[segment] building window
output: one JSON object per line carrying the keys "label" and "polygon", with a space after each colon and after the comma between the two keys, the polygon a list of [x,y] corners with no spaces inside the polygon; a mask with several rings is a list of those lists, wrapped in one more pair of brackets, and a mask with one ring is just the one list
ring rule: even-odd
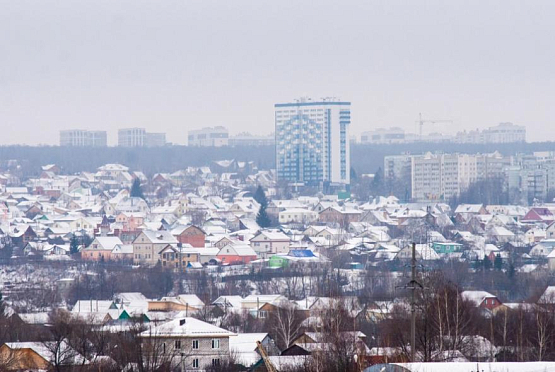
{"label": "building window", "polygon": [[268,312],[264,310],[260,310],[262,311],[259,311],[259,317],[264,319],[267,318]]}
{"label": "building window", "polygon": [[193,340],[192,343],[192,349],[199,349],[199,340]]}
{"label": "building window", "polygon": [[212,361],[212,366],[220,366],[220,359],[218,358],[213,358]]}
{"label": "building window", "polygon": [[219,349],[220,347],[220,340],[218,339],[212,339],[212,342],[211,343],[212,349]]}
{"label": "building window", "polygon": [[176,340],[175,343],[175,349],[181,349],[181,342],[180,340]]}
{"label": "building window", "polygon": [[197,358],[193,359],[192,363],[192,367],[195,368],[199,368],[199,360],[200,359]]}

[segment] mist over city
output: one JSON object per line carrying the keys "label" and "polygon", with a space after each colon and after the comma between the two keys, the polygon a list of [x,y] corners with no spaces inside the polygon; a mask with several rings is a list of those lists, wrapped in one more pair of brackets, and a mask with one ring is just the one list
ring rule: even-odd
{"label": "mist over city", "polygon": [[553,123],[555,2],[490,1],[319,1],[134,1],[0,0],[0,281],[0,371],[244,372],[555,372],[555,127]]}

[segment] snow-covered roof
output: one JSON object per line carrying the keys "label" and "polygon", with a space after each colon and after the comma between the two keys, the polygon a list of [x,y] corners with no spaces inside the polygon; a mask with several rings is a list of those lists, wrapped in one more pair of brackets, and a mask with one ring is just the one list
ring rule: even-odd
{"label": "snow-covered roof", "polygon": [[476,306],[478,306],[482,303],[484,299],[489,298],[496,298],[496,296],[488,292],[484,291],[477,291],[467,290],[469,291],[465,291],[461,292],[461,295],[464,300],[467,300],[471,302]]}
{"label": "snow-covered roof", "polygon": [[141,337],[216,337],[235,336],[236,334],[232,332],[191,317],[183,317],[152,327],[141,333]]}

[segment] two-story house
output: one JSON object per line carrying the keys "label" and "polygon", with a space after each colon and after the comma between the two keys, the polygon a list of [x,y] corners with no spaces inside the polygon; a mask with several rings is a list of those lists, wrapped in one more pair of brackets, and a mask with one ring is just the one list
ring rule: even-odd
{"label": "two-story house", "polygon": [[290,239],[287,235],[280,231],[268,230],[263,230],[256,234],[250,241],[250,245],[260,258],[266,259],[275,254],[280,253],[288,253],[290,244]]}
{"label": "two-story house", "polygon": [[172,245],[168,244],[167,246],[160,251],[160,260],[163,268],[171,269],[181,271],[186,269],[194,265],[194,263],[200,263],[200,255],[197,250],[193,248],[188,244],[184,246]]}
{"label": "two-story house", "polygon": [[178,241],[169,231],[161,231],[143,230],[133,241],[133,263],[136,265],[142,265],[153,266],[157,264],[160,259],[160,252],[169,245],[177,245]]}
{"label": "two-story house", "polygon": [[171,365],[172,369],[191,370],[204,370],[208,368],[220,366],[230,357],[229,338],[237,334],[191,317],[184,317],[151,327],[139,335],[143,341],[143,348],[144,358],[150,359],[152,354],[157,354],[162,361]]}
{"label": "two-story house", "polygon": [[111,255],[114,248],[118,245],[123,245],[119,237],[96,237],[90,245],[81,251],[81,258],[84,260],[95,261],[99,261],[103,260],[107,261],[112,259]]}

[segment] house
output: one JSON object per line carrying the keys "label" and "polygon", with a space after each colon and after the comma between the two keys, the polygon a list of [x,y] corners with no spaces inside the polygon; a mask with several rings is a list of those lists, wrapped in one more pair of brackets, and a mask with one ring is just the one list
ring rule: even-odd
{"label": "house", "polygon": [[3,344],[0,348],[0,360],[4,369],[10,371],[33,370],[49,370],[58,365],[63,368],[68,368],[90,364],[87,360],[65,342],[57,343],[53,341],[51,342],[12,342]]}
{"label": "house", "polygon": [[554,249],[555,251],[555,239],[547,239],[540,241],[538,244],[534,245],[532,249],[530,250],[529,255],[533,257],[547,257]]}
{"label": "house", "polygon": [[13,227],[9,234],[11,238],[13,245],[22,248],[29,242],[33,241],[38,237],[34,230],[30,226],[26,225],[20,225]]}
{"label": "house", "polygon": [[161,263],[163,268],[179,270],[184,270],[191,267],[200,262],[200,256],[197,250],[193,249],[190,245],[185,246],[187,247],[182,246],[167,244],[159,253]]}
{"label": "house", "polygon": [[465,300],[471,302],[474,306],[491,310],[495,309],[497,307],[502,305],[501,301],[494,295],[485,291],[477,291],[469,290],[461,292],[461,297]]}
{"label": "house", "polygon": [[292,209],[287,209],[280,211],[278,215],[278,219],[280,224],[285,224],[296,223],[305,225],[311,223],[315,222],[318,218],[318,213],[314,211],[308,209],[300,208],[290,208]]}
{"label": "house", "polygon": [[119,237],[96,237],[91,243],[88,247],[84,248],[81,252],[81,259],[89,261],[100,261],[102,260],[107,261],[112,259],[112,252],[116,246],[120,245],[121,247],[122,243]]}
{"label": "house", "polygon": [[189,244],[193,247],[200,248],[205,246],[205,239],[206,233],[201,228],[194,225],[190,225],[188,226],[180,227],[172,230],[172,234],[176,238],[178,242],[185,244]]}
{"label": "house", "polygon": [[319,212],[318,220],[321,222],[326,224],[331,223],[338,224],[343,227],[347,227],[351,222],[357,222],[360,220],[362,213],[360,210],[344,208],[340,209],[335,207],[329,207]]}
{"label": "house", "polygon": [[[415,251],[415,255],[417,260],[437,260],[441,258],[436,251],[428,244],[416,244]],[[399,251],[396,256],[396,259],[403,260],[408,260],[412,259],[412,246],[408,245]]]}
{"label": "house", "polygon": [[532,207],[526,214],[526,215],[521,218],[520,222],[527,224],[532,224],[542,222],[547,224],[551,224],[555,219],[555,217],[549,208],[545,207]]}
{"label": "house", "polygon": [[433,242],[432,247],[437,253],[442,254],[447,254],[461,251],[463,246],[462,244],[451,242]]}
{"label": "house", "polygon": [[241,300],[241,305],[242,309],[250,313],[258,318],[265,318],[269,315],[267,311],[262,311],[261,308],[268,304],[279,304],[284,303],[289,301],[285,296],[279,295],[250,295]]}
{"label": "house", "polygon": [[242,304],[242,297],[237,295],[227,296],[224,295],[219,297],[211,303],[216,306],[226,313],[229,312],[235,312],[237,313],[243,311]]}
{"label": "house", "polygon": [[545,231],[546,236],[545,237],[545,238],[550,239],[555,239],[555,222],[551,222],[547,227]]}
{"label": "house", "polygon": [[272,255],[279,253],[286,253],[289,251],[290,241],[291,239],[281,231],[267,230],[263,230],[258,233],[250,240],[250,244],[253,249],[258,255],[259,257],[264,259],[268,258]]}
{"label": "house", "polygon": [[464,223],[468,222],[470,218],[474,215],[485,215],[489,214],[489,213],[483,204],[461,204],[456,207],[454,214],[455,220],[460,223]]}
{"label": "house", "polygon": [[220,249],[217,255],[217,259],[219,259],[222,264],[247,264],[257,259],[258,258],[257,254],[252,247],[246,244],[229,244]]}
{"label": "house", "polygon": [[187,295],[180,295],[173,297],[163,297],[159,300],[148,300],[148,311],[183,311],[191,313],[201,310],[205,305],[197,296],[193,294]]}
{"label": "house", "polygon": [[173,364],[170,369],[201,370],[222,365],[230,357],[229,339],[237,334],[191,317],[183,317],[166,322],[156,326],[153,325],[139,335],[143,341],[143,351],[147,358],[152,354],[157,353],[165,357],[167,362]]}
{"label": "house", "polygon": [[169,231],[161,231],[143,230],[133,241],[133,255],[134,253],[133,263],[136,265],[142,264],[143,265],[153,266],[157,264],[160,259],[160,252],[169,245],[177,245],[178,241]]}
{"label": "house", "polygon": [[247,368],[253,365],[261,359],[260,355],[258,351],[257,341],[260,341],[267,353],[273,355],[279,352],[274,342],[271,338],[268,333],[240,333],[236,335],[238,336],[230,337],[230,350],[237,362]]}

